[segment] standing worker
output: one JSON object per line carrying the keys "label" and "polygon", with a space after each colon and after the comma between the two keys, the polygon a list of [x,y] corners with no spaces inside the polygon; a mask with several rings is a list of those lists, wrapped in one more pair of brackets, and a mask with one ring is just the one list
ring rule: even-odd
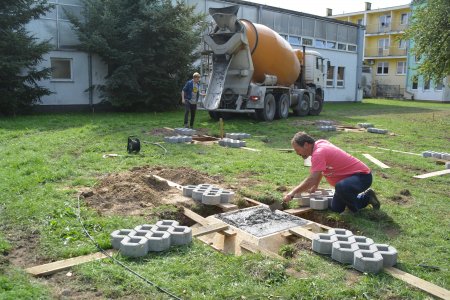
{"label": "standing worker", "polygon": [[307,191],[314,192],[318,187],[323,175],[330,184],[335,187],[335,193],[331,205],[331,210],[340,213],[344,211],[347,206],[352,212],[356,212],[370,204],[377,210],[380,208],[380,204],[373,190],[369,188],[372,183],[372,177],[371,170],[362,162],[334,145],[328,141],[320,139],[316,141],[310,136],[304,132],[299,132],[294,135],[291,141],[292,146],[296,153],[305,159],[311,156],[311,164],[310,175],[297,186],[284,196],[284,201],[289,202],[293,198],[295,194]]}
{"label": "standing worker", "polygon": [[189,125],[190,128],[193,128],[197,106],[197,103],[199,99],[200,91],[200,86],[199,82],[201,77],[199,73],[195,72],[193,75],[193,79],[187,81],[183,89],[181,94],[182,98],[182,102],[185,106],[184,125],[185,128],[188,128],[188,117],[190,112],[191,117]]}

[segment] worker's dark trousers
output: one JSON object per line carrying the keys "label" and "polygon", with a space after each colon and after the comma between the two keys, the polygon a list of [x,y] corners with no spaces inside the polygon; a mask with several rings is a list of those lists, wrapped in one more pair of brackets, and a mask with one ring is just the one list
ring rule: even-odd
{"label": "worker's dark trousers", "polygon": [[190,112],[190,128],[192,128],[194,123],[196,111],[197,105],[195,104],[190,104],[188,100],[186,100],[185,103],[185,110],[184,121],[184,125],[186,128],[188,124],[188,120],[189,112]]}
{"label": "worker's dark trousers", "polygon": [[346,178],[338,182],[335,187],[335,193],[332,201],[331,208],[332,211],[340,213],[344,211],[346,206],[352,211],[355,212],[367,206],[369,202],[369,196],[364,193],[371,185],[372,181],[372,174],[370,173],[368,174],[356,174]]}

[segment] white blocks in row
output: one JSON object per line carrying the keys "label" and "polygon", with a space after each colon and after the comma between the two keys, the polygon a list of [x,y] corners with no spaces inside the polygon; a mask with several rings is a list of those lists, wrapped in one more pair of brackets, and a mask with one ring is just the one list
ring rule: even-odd
{"label": "white blocks in row", "polygon": [[298,201],[299,206],[308,207],[308,206],[315,210],[325,210],[331,207],[331,203],[334,193],[334,189],[319,189],[312,193],[306,195],[296,194],[293,199]]}
{"label": "white blocks in row", "polygon": [[196,130],[188,128],[175,128],[174,131],[180,135],[182,135],[191,136],[196,134]]}
{"label": "white blocks in row", "polygon": [[335,125],[335,122],[330,120],[319,120],[314,123],[317,126],[330,126]]}
{"label": "white blocks in row", "polygon": [[251,136],[250,134],[246,133],[226,133],[225,137],[228,138],[236,140],[240,140],[250,138]]}
{"label": "white blocks in row", "polygon": [[441,159],[450,161],[450,154],[448,153],[438,152],[432,151],[428,150],[430,151],[426,151],[422,152],[422,156],[426,158],[428,157],[432,157],[437,159]]}
{"label": "white blocks in row", "polygon": [[192,240],[192,229],[186,226],[179,226],[179,222],[172,220],[163,220],[157,222],[155,225],[147,224],[137,226],[133,229],[122,229],[112,232],[110,236],[112,245],[114,249],[119,249],[122,255],[133,257],[139,257],[144,256],[149,252],[158,252],[167,250],[172,245],[182,245],[189,244]]}
{"label": "white blocks in row", "polygon": [[354,268],[362,272],[371,273],[378,273],[385,267],[389,267],[394,266],[397,262],[397,252],[394,247],[384,244],[377,244],[371,239],[364,236],[354,236],[351,231],[344,229],[331,229],[326,233],[319,233],[314,236],[312,242],[312,250],[321,254],[331,255],[331,258],[343,264],[352,264]]}
{"label": "white blocks in row", "polygon": [[194,200],[206,205],[215,205],[223,203],[229,203],[234,196],[234,192],[230,191],[208,184],[201,184],[197,185],[191,185],[183,186],[182,190],[183,192],[183,196],[190,197]]}
{"label": "white blocks in row", "polygon": [[326,125],[324,126],[318,126],[317,128],[322,131],[336,131],[336,126],[332,125]]}
{"label": "white blocks in row", "polygon": [[184,136],[180,135],[178,136],[170,136],[164,137],[164,141],[168,143],[181,143],[192,142],[192,136]]}
{"label": "white blocks in row", "polygon": [[237,148],[244,147],[246,146],[246,142],[242,140],[233,139],[227,138],[222,138],[224,139],[220,139],[218,143],[219,143],[219,145],[233,148]]}
{"label": "white blocks in row", "polygon": [[365,129],[369,128],[373,128],[374,126],[374,124],[370,123],[358,123],[358,125],[357,123],[358,127],[363,128],[367,128]]}
{"label": "white blocks in row", "polygon": [[388,130],[384,129],[375,128],[373,127],[369,127],[371,128],[367,128],[367,131],[371,133],[383,134],[387,134],[388,132]]}

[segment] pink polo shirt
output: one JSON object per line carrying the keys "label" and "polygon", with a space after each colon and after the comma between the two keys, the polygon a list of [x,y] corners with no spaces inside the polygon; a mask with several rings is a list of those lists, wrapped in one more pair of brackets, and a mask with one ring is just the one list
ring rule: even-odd
{"label": "pink polo shirt", "polygon": [[315,143],[312,154],[311,163],[312,166],[309,172],[322,172],[322,174],[333,187],[341,180],[357,173],[362,173],[367,174],[372,171],[362,162],[334,145],[328,141],[324,140],[317,140]]}

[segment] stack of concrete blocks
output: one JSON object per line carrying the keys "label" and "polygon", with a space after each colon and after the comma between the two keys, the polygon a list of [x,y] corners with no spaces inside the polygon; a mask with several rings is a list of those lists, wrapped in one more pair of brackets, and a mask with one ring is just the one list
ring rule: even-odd
{"label": "stack of concrete blocks", "polygon": [[239,140],[246,139],[251,137],[251,135],[246,133],[226,133],[225,137],[230,139]]}
{"label": "stack of concrete blocks", "polygon": [[389,267],[394,266],[397,262],[397,251],[394,247],[384,244],[377,244],[371,239],[364,236],[356,236],[349,230],[336,228],[328,230],[328,233],[320,233],[315,235],[312,240],[312,250],[318,253],[326,255],[331,255],[331,258],[343,264],[352,264],[352,267],[359,271],[366,273],[378,273],[385,267]]}
{"label": "stack of concrete blocks", "polygon": [[175,128],[174,130],[177,134],[181,135],[190,136],[196,135],[196,130],[188,128]]}
{"label": "stack of concrete blocks", "polygon": [[215,205],[227,203],[231,201],[234,196],[234,192],[230,191],[214,186],[210,184],[200,184],[198,185],[191,185],[183,186],[182,190],[183,196],[190,197],[194,200],[203,204],[208,205]]}
{"label": "stack of concrete blocks", "polygon": [[317,126],[331,126],[335,125],[335,122],[334,121],[326,120],[319,120],[314,123]]}
{"label": "stack of concrete blocks", "polygon": [[180,136],[170,136],[164,137],[164,141],[168,143],[181,143],[192,142],[192,136],[184,136],[178,135]]}
{"label": "stack of concrete blocks", "polygon": [[369,127],[371,128],[367,128],[367,132],[381,134],[387,134],[388,132],[388,130],[384,129],[375,128],[373,127]]}
{"label": "stack of concrete blocks", "polygon": [[432,157],[437,159],[441,159],[445,160],[450,161],[450,155],[449,153],[439,152],[431,151],[430,150],[422,152],[422,156],[426,158],[428,157]]}
{"label": "stack of concrete blocks", "polygon": [[167,250],[171,245],[185,245],[191,243],[192,239],[192,231],[190,227],[184,226],[180,226],[178,221],[171,220],[162,220],[153,225],[154,224],[146,224],[137,226],[133,229],[122,229],[112,232],[110,236],[113,249],[118,249],[122,255],[133,257],[141,257],[146,255],[150,252],[159,252]]}
{"label": "stack of concrete blocks", "polygon": [[226,147],[237,148],[244,147],[246,146],[246,142],[242,140],[232,139],[228,138],[224,138],[219,140],[219,145]]}
{"label": "stack of concrete blocks", "polygon": [[357,123],[358,127],[362,128],[366,128],[366,129],[370,128],[374,128],[374,124],[370,123],[358,123],[358,125]]}
{"label": "stack of concrete blocks", "polygon": [[325,125],[323,126],[318,126],[317,128],[322,131],[336,131],[336,126],[332,125]]}
{"label": "stack of concrete blocks", "polygon": [[331,207],[331,203],[334,193],[334,189],[317,189],[314,193],[310,193],[306,195],[297,194],[293,196],[295,201],[296,199],[300,207],[309,207],[315,210],[325,210]]}

